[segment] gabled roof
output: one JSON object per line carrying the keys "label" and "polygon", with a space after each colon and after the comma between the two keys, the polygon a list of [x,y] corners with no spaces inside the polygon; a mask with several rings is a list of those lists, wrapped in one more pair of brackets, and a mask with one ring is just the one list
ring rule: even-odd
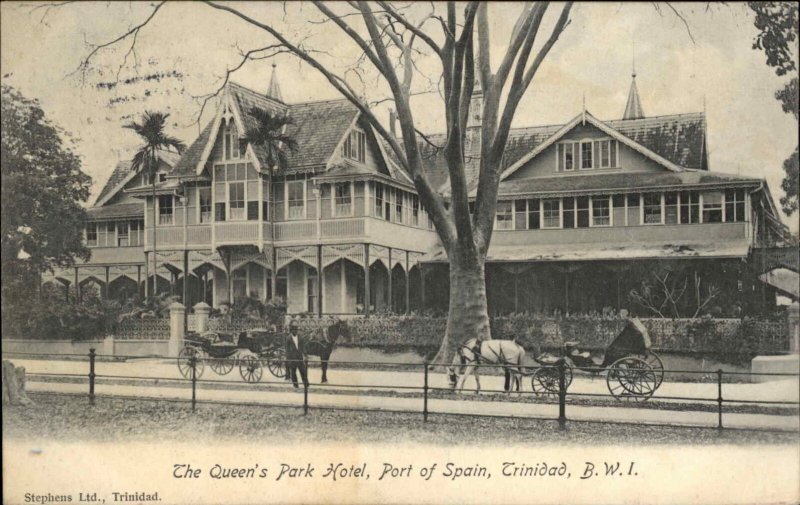
{"label": "gabled roof", "polygon": [[[120,191],[137,173],[131,169],[132,162],[129,160],[120,160],[102,189],[95,201],[94,206],[101,206]],[[168,151],[160,151],[158,155],[160,160],[171,167],[175,167],[179,160],[179,154]]]}
{"label": "gabled roof", "polygon": [[587,111],[582,112],[584,113],[578,115],[543,142],[535,147],[532,151],[515,162],[502,173],[501,180],[506,178],[529,161],[562,138],[580,123],[588,123],[632,149],[660,164],[669,170],[677,172],[683,170],[683,167],[675,163],[653,151],[646,146],[633,140],[620,132],[620,131],[597,119]]}
{"label": "gabled roof", "polygon": [[[358,115],[358,110],[346,99],[309,102],[289,105],[251,90],[235,83],[228,83],[227,92],[233,106],[247,129],[255,126],[255,122],[249,112],[254,106],[276,114],[288,114],[293,120],[293,124],[287,128],[287,133],[294,136],[298,144],[298,150],[288,153],[286,173],[301,172],[325,168],[339,143]],[[185,153],[172,175],[182,177],[197,175],[198,167],[209,150],[208,144],[215,141],[215,130],[220,122],[216,119],[208,124],[195,141]],[[252,146],[260,164],[267,167],[267,153],[259,146]]]}
{"label": "gabled roof", "polygon": [[756,188],[763,182],[759,179],[738,175],[694,170],[688,170],[680,172],[630,172],[600,173],[573,175],[561,175],[550,177],[535,177],[507,179],[500,182],[499,189],[500,198],[513,195],[578,194],[590,194],[594,192],[607,194],[616,191],[623,192],[637,190],[657,189],[661,190],[670,188],[687,189],[694,187],[735,186]]}
{"label": "gabled roof", "polygon": [[[629,139],[667,160],[676,166],[707,171],[707,152],[705,146],[705,118],[703,113],[684,114],[660,116],[631,120],[610,120],[603,123]],[[565,125],[546,125],[521,128],[514,128],[510,130],[501,167],[504,172],[560,131]],[[447,163],[442,148],[446,140],[446,134],[426,135],[427,141],[421,139],[419,143],[426,169],[426,173],[433,186],[441,192],[449,192]],[[473,187],[476,181],[473,176],[468,182]]]}

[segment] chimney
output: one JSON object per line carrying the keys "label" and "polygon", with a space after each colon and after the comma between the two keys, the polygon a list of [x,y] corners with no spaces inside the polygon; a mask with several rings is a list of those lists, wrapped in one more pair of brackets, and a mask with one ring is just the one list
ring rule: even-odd
{"label": "chimney", "polygon": [[389,114],[389,126],[391,135],[396,138],[396,123],[397,117],[395,111],[392,109],[390,109]]}

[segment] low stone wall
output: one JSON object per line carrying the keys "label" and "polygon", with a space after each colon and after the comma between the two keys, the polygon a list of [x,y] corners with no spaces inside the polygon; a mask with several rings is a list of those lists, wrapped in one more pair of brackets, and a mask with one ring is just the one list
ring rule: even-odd
{"label": "low stone wall", "polygon": [[111,337],[102,340],[74,341],[64,340],[3,339],[3,351],[9,353],[22,353],[64,355],[76,354],[88,356],[90,349],[94,348],[97,356],[168,356],[168,350],[169,340],[122,340]]}

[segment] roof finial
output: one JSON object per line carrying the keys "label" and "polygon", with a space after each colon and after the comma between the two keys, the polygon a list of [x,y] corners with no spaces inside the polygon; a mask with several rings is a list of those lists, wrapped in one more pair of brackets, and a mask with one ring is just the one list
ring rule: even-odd
{"label": "roof finial", "polygon": [[632,80],[629,92],[623,117],[623,119],[639,119],[645,116],[642,108],[636,83],[635,56],[635,50],[632,61]]}
{"label": "roof finial", "polygon": [[277,73],[276,69],[277,65],[273,61],[272,66],[273,70],[269,86],[266,95],[271,98],[275,99],[282,102],[283,100],[282,94],[280,88],[277,77]]}
{"label": "roof finial", "polygon": [[586,94],[584,90],[582,98],[582,123],[585,124],[586,120]]}

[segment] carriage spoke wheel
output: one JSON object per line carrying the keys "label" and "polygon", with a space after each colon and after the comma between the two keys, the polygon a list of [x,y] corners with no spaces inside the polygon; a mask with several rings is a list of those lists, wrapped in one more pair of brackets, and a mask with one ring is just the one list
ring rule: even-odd
{"label": "carriage spoke wheel", "polygon": [[628,356],[615,361],[608,370],[607,383],[610,393],[619,400],[636,401],[646,401],[652,396],[659,384],[656,371],[646,362],[639,358]]}
{"label": "carriage spoke wheel", "polygon": [[660,386],[663,380],[664,374],[664,368],[663,363],[659,356],[655,353],[651,351],[647,351],[645,355],[641,356],[642,360],[648,364],[652,369],[655,374],[656,378],[656,389]]}
{"label": "carriage spoke wheel", "polygon": [[[556,366],[545,366],[536,370],[533,374],[531,379],[532,385],[532,389],[537,396],[557,396],[559,392],[559,368]],[[565,368],[565,386],[567,390],[572,382],[572,369],[568,364]]]}
{"label": "carriage spoke wheel", "polygon": [[274,350],[267,355],[267,366],[270,372],[276,377],[282,379],[286,376],[286,372],[285,349],[279,348]]}
{"label": "carriage spoke wheel", "polygon": [[212,358],[209,365],[212,370],[219,375],[225,375],[231,372],[234,366],[234,359],[229,357],[230,358]]}
{"label": "carriage spoke wheel", "polygon": [[202,354],[196,349],[187,345],[179,352],[177,360],[178,367],[181,374],[185,379],[192,379],[191,360],[193,356],[195,359],[195,378],[199,379],[202,375],[204,371],[204,362]]}
{"label": "carriage spoke wheel", "polygon": [[261,380],[263,373],[263,369],[260,360],[253,356],[245,356],[239,360],[239,367],[241,376],[246,382],[253,383],[258,382]]}

